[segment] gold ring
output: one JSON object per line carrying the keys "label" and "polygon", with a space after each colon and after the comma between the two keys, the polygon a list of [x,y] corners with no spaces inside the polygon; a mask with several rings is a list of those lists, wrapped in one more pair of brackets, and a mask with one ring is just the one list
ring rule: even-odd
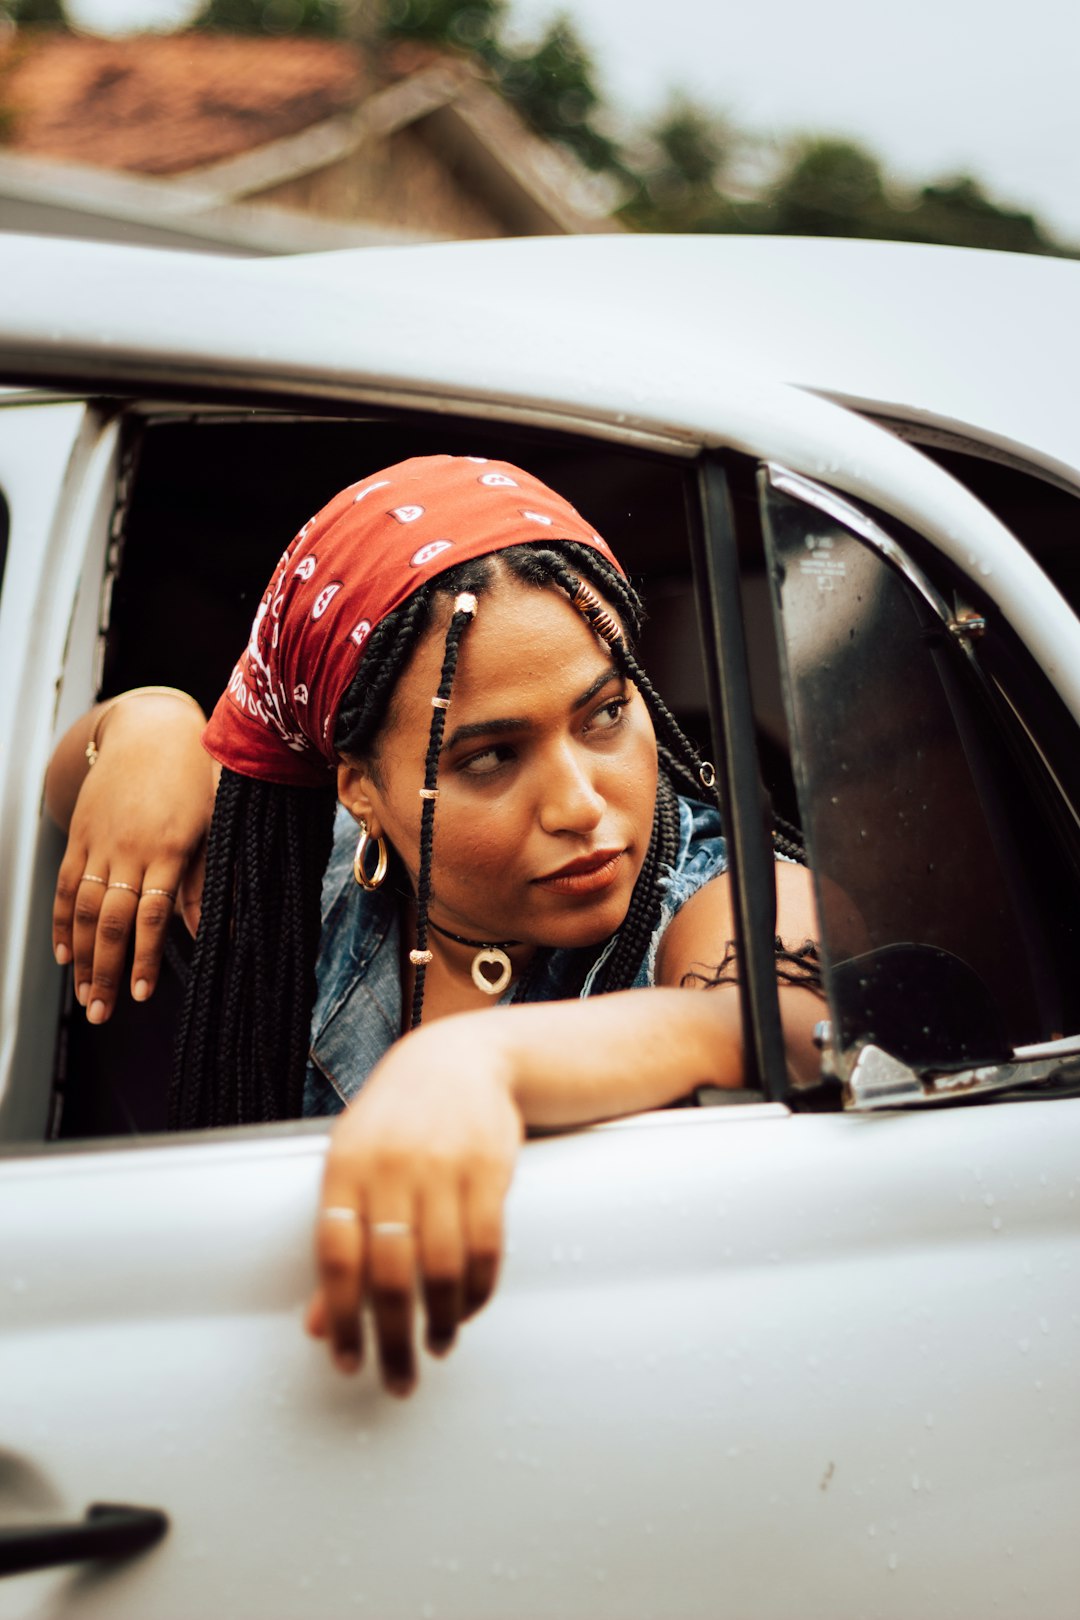
{"label": "gold ring", "polygon": [[163,888],[153,887],[147,887],[141,891],[143,897],[153,895],[166,897],[175,902],[176,898],[176,894],[172,891]]}
{"label": "gold ring", "polygon": [[320,1211],[320,1219],[338,1222],[357,1222],[359,1213],[354,1209],[342,1206],[327,1206]]}
{"label": "gold ring", "polygon": [[98,876],[88,873],[84,873],[79,881],[79,883],[88,881],[103,886],[108,887],[107,880]]}
{"label": "gold ring", "polygon": [[120,881],[111,881],[106,885],[107,889],[118,889],[130,892],[138,896],[141,892],[136,886]]}
{"label": "gold ring", "polygon": [[413,1228],[409,1222],[397,1220],[389,1220],[371,1223],[370,1230],[371,1234],[402,1236],[412,1234]]}

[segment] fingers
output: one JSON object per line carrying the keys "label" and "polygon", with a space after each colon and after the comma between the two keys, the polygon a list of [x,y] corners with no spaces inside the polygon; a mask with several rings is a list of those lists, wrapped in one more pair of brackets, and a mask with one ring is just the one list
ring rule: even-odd
{"label": "fingers", "polygon": [[159,870],[147,869],[136,911],[134,955],[130,982],[132,996],[137,1001],[144,1001],[152,994],[157,985],[168,929],[176,903],[182,874],[179,867],[165,867]]}
{"label": "fingers", "polygon": [[129,944],[134,934],[135,948],[130,990],[138,1002],[151,996],[158,980],[168,925],[173,911],[181,871],[174,865],[148,869],[142,873],[129,868],[112,869],[105,858],[88,854],[81,872],[76,871],[77,858],[65,856],[58,879],[53,918],[54,950],[60,962],[66,953],[73,963],[76,996],[90,1023],[101,1024],[112,1015],[122,981]]}
{"label": "fingers", "polygon": [[409,1394],[417,1381],[413,1326],[417,1252],[416,1232],[400,1200],[394,1200],[368,1226],[368,1265],[370,1298],[383,1383],[389,1392],[401,1396]]}
{"label": "fingers", "polygon": [[85,850],[80,842],[69,841],[59,870],[54,896],[52,919],[52,938],[55,960],[64,967],[73,960],[73,922],[82,876],[87,867]]}
{"label": "fingers", "polygon": [[503,1205],[507,1184],[500,1178],[486,1176],[470,1181],[464,1206],[466,1261],[463,1283],[463,1321],[479,1311],[490,1299],[496,1284],[502,1251],[503,1233]]}
{"label": "fingers", "polygon": [[383,1385],[394,1395],[407,1395],[416,1384],[415,1321],[417,1292],[422,1295],[428,1348],[435,1355],[445,1354],[454,1342],[460,1323],[489,1300],[497,1277],[501,1247],[503,1187],[491,1184],[461,1185],[448,1170],[429,1177],[415,1213],[407,1183],[369,1189],[366,1215],[356,1207],[356,1194],[328,1177],[316,1232],[316,1259],[320,1283],[309,1305],[304,1325],[313,1337],[327,1339],[333,1361],[344,1372],[356,1372],[363,1360],[361,1313],[365,1304],[370,1310]]}
{"label": "fingers", "polygon": [[316,1261],[320,1284],[319,1292],[308,1311],[308,1331],[328,1339],[331,1354],[340,1370],[347,1373],[356,1372],[362,1363],[363,1349],[360,1316],[363,1249],[360,1214],[347,1188],[336,1188],[328,1177],[316,1228]]}
{"label": "fingers", "polygon": [[422,1205],[419,1235],[419,1250],[426,1321],[426,1345],[433,1354],[443,1355],[451,1348],[463,1315],[464,1296],[465,1254],[462,1203],[458,1188],[447,1173],[433,1179],[426,1190]]}

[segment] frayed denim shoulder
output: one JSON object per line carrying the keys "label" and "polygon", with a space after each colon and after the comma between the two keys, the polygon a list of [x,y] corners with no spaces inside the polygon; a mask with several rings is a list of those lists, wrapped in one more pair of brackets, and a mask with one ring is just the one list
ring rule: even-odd
{"label": "frayed denim shoulder", "polygon": [[655,963],[660,942],[667,928],[682,906],[708,882],[727,870],[728,860],[719,811],[715,806],[679,797],[680,840],[675,862],[659,880],[663,895],[661,915],[635,983],[636,988],[655,984]]}

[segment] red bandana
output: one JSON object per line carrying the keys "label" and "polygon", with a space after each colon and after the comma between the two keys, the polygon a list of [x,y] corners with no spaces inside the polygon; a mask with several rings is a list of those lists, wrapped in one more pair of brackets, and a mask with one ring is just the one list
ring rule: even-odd
{"label": "red bandana", "polygon": [[520,544],[569,539],[587,545],[618,567],[609,547],[567,502],[533,476],[509,464],[480,457],[413,457],[346,488],[304,526],[282,557],[257,610],[246,649],[210,719],[202,741],[212,756],[232,771],[282,785],[323,786],[338,762],[332,742],[339,705],[355,674],[372,629],[429,579],[464,561]]}

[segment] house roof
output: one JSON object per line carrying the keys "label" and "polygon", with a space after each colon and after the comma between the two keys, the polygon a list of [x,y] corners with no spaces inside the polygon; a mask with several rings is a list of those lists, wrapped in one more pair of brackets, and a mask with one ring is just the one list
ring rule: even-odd
{"label": "house roof", "polygon": [[368,81],[361,54],[347,42],[300,38],[276,39],[197,33],[100,38],[49,30],[19,31],[0,50],[0,104],[9,126],[4,144],[15,154],[72,161],[147,175],[173,175],[218,162],[298,131],[356,104]]}
{"label": "house roof", "polygon": [[103,38],[39,29],[20,31],[0,46],[0,114],[7,126],[2,151],[16,158],[44,159],[195,184],[204,202],[224,206],[273,195],[274,189],[363,154],[364,144],[409,129],[420,131],[456,175],[482,197],[507,234],[563,234],[616,229],[610,215],[616,199],[610,182],[589,173],[568,151],[533,134],[469,57],[405,43],[383,53],[376,75],[370,57],[349,41],[235,36],[195,32]]}

